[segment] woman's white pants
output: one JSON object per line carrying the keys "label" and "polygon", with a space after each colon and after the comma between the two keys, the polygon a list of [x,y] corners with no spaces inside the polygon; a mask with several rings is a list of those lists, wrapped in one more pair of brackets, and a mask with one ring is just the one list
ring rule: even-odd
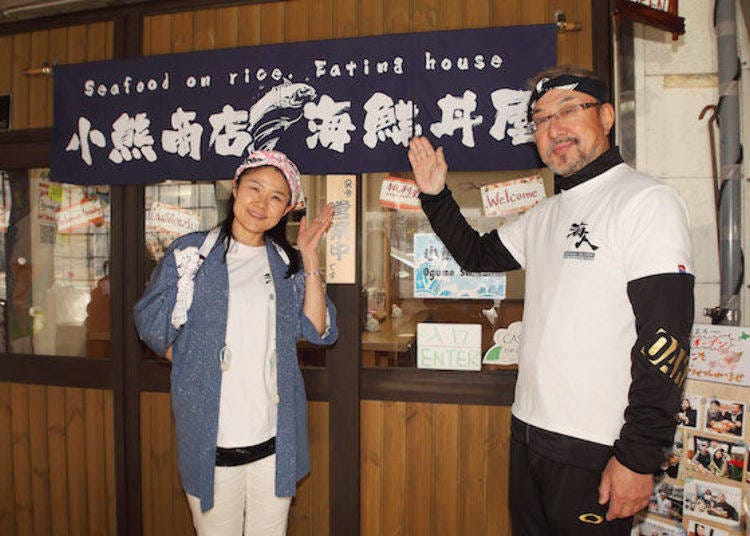
{"label": "woman's white pants", "polygon": [[286,532],[288,516],[291,501],[291,497],[276,497],[274,490],[275,478],[275,454],[254,462],[236,467],[215,467],[214,507],[205,513],[201,512],[199,499],[189,494],[187,496],[197,536],[283,536]]}

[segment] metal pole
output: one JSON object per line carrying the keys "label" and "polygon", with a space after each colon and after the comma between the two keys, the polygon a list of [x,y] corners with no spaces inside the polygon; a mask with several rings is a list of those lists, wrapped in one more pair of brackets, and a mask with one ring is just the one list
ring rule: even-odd
{"label": "metal pole", "polygon": [[738,90],[741,71],[737,48],[735,0],[715,0],[714,22],[718,46],[718,67],[720,96],[718,110],[720,133],[720,150],[721,182],[718,220],[720,240],[719,248],[721,279],[721,291],[720,314],[714,319],[716,323],[727,325],[740,325],[740,292],[743,276],[743,263],[741,245],[741,155]]}

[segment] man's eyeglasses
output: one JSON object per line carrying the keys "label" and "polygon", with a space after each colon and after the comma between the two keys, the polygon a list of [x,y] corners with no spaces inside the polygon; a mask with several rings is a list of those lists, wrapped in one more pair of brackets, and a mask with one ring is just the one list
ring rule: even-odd
{"label": "man's eyeglasses", "polygon": [[552,119],[556,119],[562,123],[568,122],[575,119],[580,115],[581,111],[594,107],[602,106],[602,102],[587,102],[585,103],[577,103],[565,105],[556,112],[552,114],[542,116],[534,117],[529,125],[532,132],[543,131],[549,127]]}

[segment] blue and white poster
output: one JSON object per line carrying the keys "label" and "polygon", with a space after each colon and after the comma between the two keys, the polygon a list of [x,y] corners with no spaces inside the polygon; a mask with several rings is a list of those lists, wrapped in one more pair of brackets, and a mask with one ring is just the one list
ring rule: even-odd
{"label": "blue and white poster", "polygon": [[125,184],[153,182],[166,179],[211,180],[230,177],[241,158],[254,149],[276,149],[287,153],[305,174],[342,174],[410,170],[406,152],[410,138],[419,134],[444,147],[452,170],[491,170],[539,168],[540,164],[526,120],[527,82],[535,73],[556,64],[556,28],[553,24],[408,34],[271,45],[56,66],[54,73],[54,134],[51,172],[53,180],[63,182]]}
{"label": "blue and white poster", "polygon": [[476,299],[503,299],[505,295],[506,278],[504,273],[470,273],[462,270],[437,236],[431,233],[415,233],[414,238],[414,298]]}

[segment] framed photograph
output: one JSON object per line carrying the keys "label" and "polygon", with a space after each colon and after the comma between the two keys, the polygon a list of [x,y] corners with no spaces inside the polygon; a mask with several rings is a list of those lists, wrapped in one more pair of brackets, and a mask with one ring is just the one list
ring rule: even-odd
{"label": "framed photograph", "polygon": [[701,522],[695,521],[690,521],[688,528],[687,536],[729,536],[729,533],[727,531],[719,529]]}
{"label": "framed photograph", "polygon": [[671,478],[677,479],[679,474],[680,461],[683,455],[684,448],[683,437],[683,431],[678,427],[675,432],[672,450],[670,451],[661,467],[662,472],[667,476]]}
{"label": "framed photograph", "polygon": [[678,522],[682,520],[683,508],[683,498],[684,490],[680,485],[664,481],[660,481],[655,485],[653,494],[649,502],[648,511],[659,516],[674,520]]}
{"label": "framed photograph", "polygon": [[694,435],[686,451],[686,456],[689,469],[736,481],[741,483],[744,475],[746,446],[742,443]]}
{"label": "framed photograph", "polygon": [[641,519],[635,523],[630,536],[685,536],[685,530],[680,526],[674,523],[648,518],[644,519]]}
{"label": "framed photograph", "polygon": [[724,524],[735,527],[739,526],[740,517],[741,489],[721,484],[693,479],[686,479],[684,487],[684,503],[683,510],[685,514],[712,522]]}
{"label": "framed photograph", "polygon": [[712,398],[706,400],[705,423],[704,430],[734,437],[744,437],[744,417],[745,405],[741,402]]}
{"label": "framed photograph", "polygon": [[688,429],[696,430],[700,428],[703,414],[702,407],[702,397],[692,394],[685,393],[681,401],[680,408],[676,416],[676,420],[678,425]]}

